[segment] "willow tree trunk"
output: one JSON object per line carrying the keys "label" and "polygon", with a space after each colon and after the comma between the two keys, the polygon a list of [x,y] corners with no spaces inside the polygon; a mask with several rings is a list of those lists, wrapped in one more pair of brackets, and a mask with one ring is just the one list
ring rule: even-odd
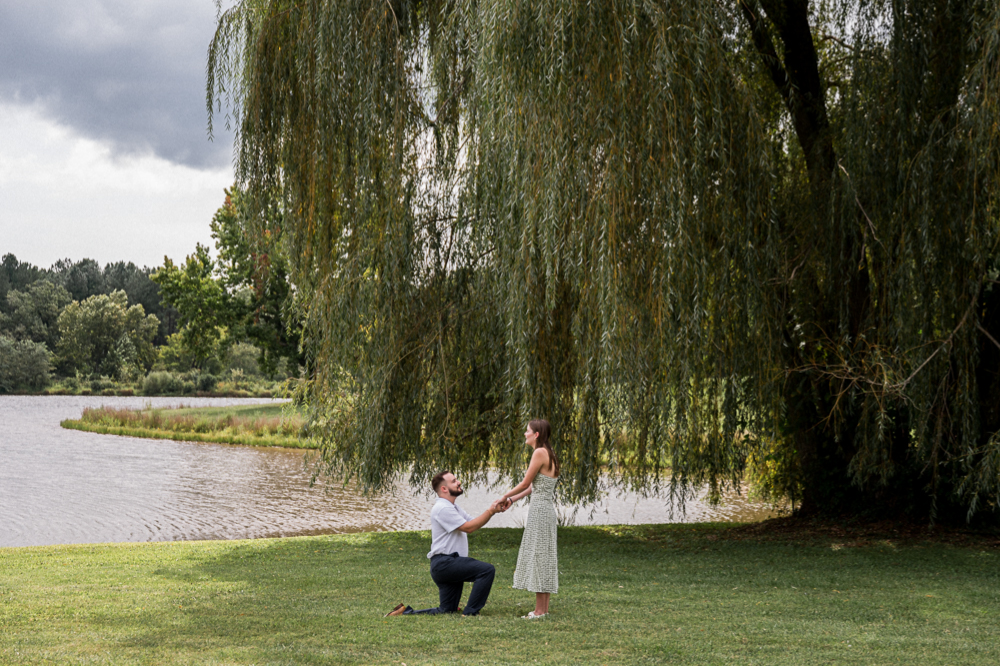
{"label": "willow tree trunk", "polygon": [[[954,502],[953,487],[939,488],[936,470],[911,458],[909,425],[898,409],[885,433],[884,465],[893,472],[874,484],[852,468],[859,453],[859,410],[850,404],[849,385],[855,378],[839,374],[824,361],[824,351],[815,348],[838,337],[855,346],[869,330],[886,323],[873,320],[873,287],[865,263],[877,260],[866,255],[861,230],[872,224],[864,210],[862,190],[855,201],[844,200],[845,188],[836,184],[841,175],[828,116],[825,88],[809,16],[809,0],[740,0],[740,8],[764,68],[786,107],[807,167],[810,204],[804,219],[789,220],[785,233],[795,240],[795,265],[781,298],[790,304],[786,327],[784,400],[786,407],[785,433],[793,441],[801,478],[800,514],[841,514],[877,516],[936,516],[948,520],[965,518],[962,502]],[[964,1],[934,0],[922,35],[929,58],[917,111],[924,119],[933,119],[934,132],[945,136],[955,130],[957,102],[962,86],[969,21]],[[1000,426],[998,374],[1000,363],[995,333],[1000,333],[996,298],[991,291],[980,298],[980,311],[989,313],[980,335],[982,352],[977,368],[982,424],[981,446]],[[935,215],[943,217],[954,214],[944,197]],[[947,407],[939,404],[942,420]]]}

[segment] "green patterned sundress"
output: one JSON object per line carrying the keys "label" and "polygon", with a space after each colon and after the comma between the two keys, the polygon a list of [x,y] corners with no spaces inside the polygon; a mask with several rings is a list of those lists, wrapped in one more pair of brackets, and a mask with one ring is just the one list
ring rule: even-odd
{"label": "green patterned sundress", "polygon": [[514,576],[513,588],[539,593],[558,593],[557,532],[557,518],[555,508],[554,490],[558,479],[552,478],[539,473],[534,479],[529,511],[523,535]]}

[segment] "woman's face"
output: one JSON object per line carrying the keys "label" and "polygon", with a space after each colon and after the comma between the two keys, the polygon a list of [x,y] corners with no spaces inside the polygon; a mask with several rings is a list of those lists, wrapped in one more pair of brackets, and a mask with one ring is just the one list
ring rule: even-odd
{"label": "woman's face", "polygon": [[535,447],[538,438],[538,434],[532,430],[530,426],[528,426],[524,434],[525,438],[525,443],[533,447]]}

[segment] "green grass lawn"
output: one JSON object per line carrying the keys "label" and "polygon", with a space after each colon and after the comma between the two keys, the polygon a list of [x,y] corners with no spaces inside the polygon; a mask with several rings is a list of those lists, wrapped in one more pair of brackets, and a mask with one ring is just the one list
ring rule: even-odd
{"label": "green grass lawn", "polygon": [[489,602],[480,617],[381,617],[399,601],[418,608],[436,605],[436,589],[428,576],[428,532],[377,533],[249,541],[94,545],[0,549],[0,663],[425,664],[433,663],[686,664],[997,664],[1000,660],[1000,554],[993,548],[931,544],[840,547],[820,538],[808,545],[730,538],[729,527],[718,525],[559,528],[561,592],[553,597],[551,616],[535,622],[518,619],[533,607],[533,595],[509,588],[521,532],[515,529],[485,529],[470,536],[472,555],[496,564],[499,573]]}
{"label": "green grass lawn", "polygon": [[316,448],[316,442],[301,435],[305,416],[286,403],[266,404],[236,405],[213,407],[193,407],[136,409],[105,407],[85,409],[80,419],[69,419],[61,422],[61,427],[105,434],[161,439],[208,442],[255,446],[278,446],[292,448]]}

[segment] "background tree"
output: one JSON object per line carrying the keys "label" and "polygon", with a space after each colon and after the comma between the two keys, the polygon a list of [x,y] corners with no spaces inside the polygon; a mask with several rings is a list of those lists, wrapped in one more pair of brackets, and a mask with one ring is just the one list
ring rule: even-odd
{"label": "background tree", "polygon": [[[493,464],[512,474],[523,458],[517,433],[527,416],[547,415],[558,435],[568,495],[593,496],[605,465],[623,483],[655,488],[668,470],[674,491],[707,482],[714,492],[751,474],[769,491],[799,500],[802,512],[877,512],[963,519],[994,505],[1000,490],[1000,308],[995,286],[1000,195],[1000,6],[985,0],[650,2],[498,2],[244,0],[222,15],[209,57],[209,104],[231,102],[238,118],[238,175],[251,211],[262,212],[279,191],[293,280],[306,308],[308,345],[317,358],[311,392],[330,470],[377,488],[408,467],[418,479],[443,466],[474,474]],[[344,415],[335,396],[347,383],[353,411]]]}
{"label": "background tree", "polygon": [[82,302],[73,301],[63,311],[58,320],[60,337],[57,348],[57,357],[60,368],[64,373],[100,374],[130,381],[150,368],[155,358],[153,343],[159,323],[154,315],[146,315],[141,304],[129,307],[126,292],[118,290],[108,295],[102,294],[89,297]]}
{"label": "background tree", "polygon": [[151,280],[150,275],[156,270],[146,267],[140,268],[131,262],[120,261],[106,264],[103,270],[104,286],[108,293],[119,289],[127,294],[130,305],[142,305],[147,314],[156,316],[160,321],[160,327],[154,342],[158,345],[164,344],[168,335],[176,332],[177,316],[176,310],[162,302],[159,286]]}
{"label": "background tree", "polygon": [[12,290],[7,293],[7,308],[9,314],[0,313],[0,332],[16,340],[29,340],[45,344],[51,350],[55,349],[58,338],[57,320],[61,311],[72,299],[65,289],[45,279],[40,279],[28,285],[24,291]]}
{"label": "background tree", "polygon": [[164,257],[164,265],[150,277],[160,288],[163,301],[177,310],[180,329],[178,333],[180,343],[193,357],[197,368],[205,368],[211,360],[219,355],[226,329],[238,319],[240,306],[214,276],[215,263],[210,256],[208,248],[198,244],[194,253],[188,256],[182,266],[177,266],[168,257]]}
{"label": "background tree", "polygon": [[288,265],[282,241],[281,212],[276,205],[268,206],[257,224],[251,224],[240,191],[235,187],[226,190],[225,203],[215,214],[211,223],[212,234],[219,257],[218,265],[219,279],[230,294],[243,292],[248,295],[245,311],[239,315],[240,325],[245,335],[260,351],[258,363],[263,373],[272,377],[282,359],[286,359],[293,371],[305,362],[301,347],[301,330],[288,273]]}
{"label": "background tree", "polygon": [[23,291],[29,285],[44,276],[45,271],[27,262],[21,262],[12,253],[6,253],[0,260],[0,311],[2,311],[6,303],[5,299],[8,291],[14,289]]}
{"label": "background tree", "polygon": [[56,262],[49,271],[55,281],[66,289],[74,300],[83,301],[90,297],[95,295],[108,293],[105,280],[104,273],[99,263],[92,259],[86,258],[74,263],[68,258]]}
{"label": "background tree", "polygon": [[16,340],[0,334],[0,393],[8,393],[18,391],[39,391],[50,383],[50,360],[51,354],[44,344],[26,340]]}
{"label": "background tree", "polygon": [[[154,344],[165,344],[168,336],[176,331],[177,311],[162,302],[159,287],[149,279],[153,269],[137,267],[134,263],[121,261],[107,264],[103,269],[93,259],[85,259],[75,262],[69,259],[60,260],[47,270],[17,260],[13,254],[6,254],[0,262],[0,330],[17,339],[29,339],[45,342],[51,351],[56,348],[58,329],[55,324],[60,310],[72,300],[82,301],[94,295],[111,293],[116,290],[125,291],[131,305],[142,305],[147,315],[155,315],[161,323]],[[68,285],[74,292],[66,291]]]}
{"label": "background tree", "polygon": [[214,352],[207,363],[199,359],[186,346],[182,334],[179,332],[168,336],[166,343],[157,348],[157,360],[153,369],[160,370],[166,370],[183,373],[193,370],[203,370],[208,374],[216,374],[222,370],[221,359],[217,358],[218,354]]}

